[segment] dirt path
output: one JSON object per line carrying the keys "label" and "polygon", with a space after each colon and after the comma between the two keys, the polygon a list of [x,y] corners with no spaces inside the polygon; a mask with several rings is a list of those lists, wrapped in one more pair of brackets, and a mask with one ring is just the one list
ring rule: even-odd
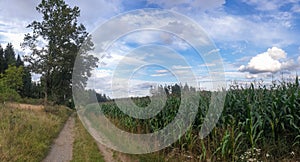
{"label": "dirt path", "polygon": [[54,144],[53,144],[50,152],[47,156],[43,161],[44,162],[64,162],[72,160],[72,153],[74,138],[74,130],[75,122],[74,115],[71,115],[64,126],[57,139],[55,139]]}
{"label": "dirt path", "polygon": [[[108,162],[125,162],[134,161],[129,156],[123,153],[115,151],[111,149],[97,141],[96,142],[99,150],[103,156],[105,161]],[[99,136],[99,132],[98,132],[92,127],[90,122],[85,117],[85,122],[88,126],[91,129],[88,129],[92,132],[89,132],[98,138],[96,139],[102,139],[100,140],[104,142],[112,147],[113,146],[112,143],[110,143],[108,139],[104,139],[105,136]]]}
{"label": "dirt path", "polygon": [[[44,162],[66,162],[72,160],[72,156],[73,144],[75,135],[74,132],[75,122],[74,115],[71,115],[64,126],[57,139],[55,139],[54,143],[52,146],[51,150],[47,156],[43,161]],[[103,156],[105,161],[108,162],[125,162],[132,161],[128,155],[118,152],[115,151],[100,143],[96,141],[97,144],[100,152]],[[92,134],[98,134],[93,131],[97,131],[92,128],[91,131]],[[90,124],[88,120],[87,122],[90,127]]]}
{"label": "dirt path", "polygon": [[106,162],[129,162],[134,160],[132,159],[125,154],[118,152],[115,151],[103,145],[98,142],[97,143],[98,147]]}

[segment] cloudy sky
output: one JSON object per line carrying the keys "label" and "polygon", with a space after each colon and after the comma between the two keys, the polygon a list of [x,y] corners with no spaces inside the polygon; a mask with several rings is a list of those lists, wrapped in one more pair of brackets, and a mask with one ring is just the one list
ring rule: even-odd
{"label": "cloudy sky", "polygon": [[[249,82],[255,79],[262,79],[267,82],[275,78],[291,78],[300,73],[300,0],[268,0],[264,1],[254,0],[133,0],[99,0],[77,1],[65,0],[72,6],[77,5],[81,10],[81,16],[79,20],[93,36],[96,49],[93,53],[100,58],[99,68],[95,69],[88,86],[95,89],[99,92],[106,93],[112,96],[112,92],[119,93],[123,92],[132,95],[144,95],[148,93],[151,85],[179,82],[186,82],[204,89],[209,89],[213,87],[212,78],[208,70],[211,67],[219,66],[224,68],[227,85],[233,81],[244,82]],[[19,48],[25,34],[31,31],[25,27],[34,20],[41,20],[41,16],[35,10],[35,6],[40,2],[33,0],[0,0],[0,42],[3,48],[8,42],[12,42],[17,53],[23,55],[28,52]],[[195,50],[200,46],[207,45],[207,42],[215,47],[211,52],[221,57],[221,61],[206,60],[204,51]],[[175,17],[167,12],[162,13],[146,12],[131,12],[129,11],[150,8],[170,11],[185,15],[190,21],[181,17]],[[107,43],[111,35],[119,36]],[[194,30],[200,34],[193,34]],[[192,41],[199,43],[193,45]]]}

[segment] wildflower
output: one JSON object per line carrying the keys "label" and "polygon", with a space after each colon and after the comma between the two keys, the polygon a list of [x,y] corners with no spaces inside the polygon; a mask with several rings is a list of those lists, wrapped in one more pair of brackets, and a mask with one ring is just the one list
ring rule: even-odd
{"label": "wildflower", "polygon": [[289,154],[293,156],[296,154],[293,152],[293,151]]}
{"label": "wildflower", "polygon": [[253,162],[256,161],[256,158],[249,158],[248,160],[249,162]]}

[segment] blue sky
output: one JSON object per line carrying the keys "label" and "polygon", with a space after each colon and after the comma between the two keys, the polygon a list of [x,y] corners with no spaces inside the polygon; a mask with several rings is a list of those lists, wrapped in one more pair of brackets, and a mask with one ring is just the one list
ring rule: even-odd
{"label": "blue sky", "polygon": [[[186,16],[199,25],[214,44],[223,61],[226,80],[228,84],[234,81],[245,83],[252,81],[262,79],[267,83],[273,78],[281,78],[283,72],[286,79],[293,78],[296,73],[300,74],[300,0],[270,0],[266,1],[252,0],[178,0],[142,0],[136,1],[106,0],[74,1],[69,0],[65,1],[72,6],[77,5],[81,10],[81,16],[79,21],[85,25],[90,33],[97,34],[97,30],[104,23],[108,21],[114,16],[133,10],[147,8],[158,8],[177,12]],[[178,76],[192,72],[196,81],[196,85],[203,89],[211,89],[212,81],[206,68],[213,65],[204,61],[188,43],[177,35],[163,31],[151,30],[129,32],[113,42],[107,51],[104,60],[104,64],[94,71],[88,86],[100,92],[111,94],[115,89],[130,93],[130,95],[143,95],[148,93],[150,85],[164,84],[178,82]],[[26,27],[32,21],[41,19],[34,9],[38,2],[34,1],[12,0],[0,0],[0,42],[4,47],[7,42],[12,42],[17,53],[24,55],[29,52],[21,49],[19,45],[22,41],[25,33],[30,32]],[[122,87],[113,87],[113,77],[120,73],[115,70],[123,59],[131,63],[139,63],[140,68],[134,69],[128,65],[121,68],[129,71],[121,74],[130,74],[130,80],[125,82],[129,85],[130,92]],[[156,51],[160,56],[160,60],[169,63],[164,66],[159,65],[160,63],[148,65],[151,51],[146,45],[152,45],[153,49],[159,49],[173,51],[174,57],[164,58],[166,51],[162,57],[161,51]],[[120,29],[123,25],[118,25],[113,28],[106,29],[108,34]],[[185,61],[181,64],[175,64],[181,55]],[[168,21],[161,17],[156,17],[156,21]],[[132,52],[136,52],[133,58],[128,57]],[[102,45],[95,40],[96,48]],[[121,80],[126,78],[123,76],[117,76]],[[159,60],[157,55],[152,60]],[[180,26],[175,26],[181,31]],[[189,78],[184,82],[190,82]],[[129,22],[134,20],[128,18]]]}

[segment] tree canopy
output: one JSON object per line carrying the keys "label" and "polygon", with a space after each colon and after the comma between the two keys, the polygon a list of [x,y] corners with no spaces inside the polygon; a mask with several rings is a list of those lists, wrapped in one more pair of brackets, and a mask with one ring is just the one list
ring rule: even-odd
{"label": "tree canopy", "polygon": [[76,78],[76,85],[85,86],[87,79],[91,74],[91,70],[97,66],[97,58],[87,53],[92,50],[94,45],[91,40],[91,36],[86,31],[84,25],[78,23],[77,19],[80,15],[80,11],[78,7],[71,7],[62,0],[42,0],[40,4],[36,8],[37,12],[43,15],[43,21],[34,21],[26,27],[32,29],[32,33],[26,33],[22,47],[30,49],[31,53],[24,58],[29,64],[29,68],[34,72],[42,75],[41,80],[44,88],[45,100],[47,101],[48,97],[57,103],[63,103],[69,100],[72,96],[72,85],[75,86],[72,82],[72,76],[73,68],[76,58],[81,66],[78,74],[75,74]]}

